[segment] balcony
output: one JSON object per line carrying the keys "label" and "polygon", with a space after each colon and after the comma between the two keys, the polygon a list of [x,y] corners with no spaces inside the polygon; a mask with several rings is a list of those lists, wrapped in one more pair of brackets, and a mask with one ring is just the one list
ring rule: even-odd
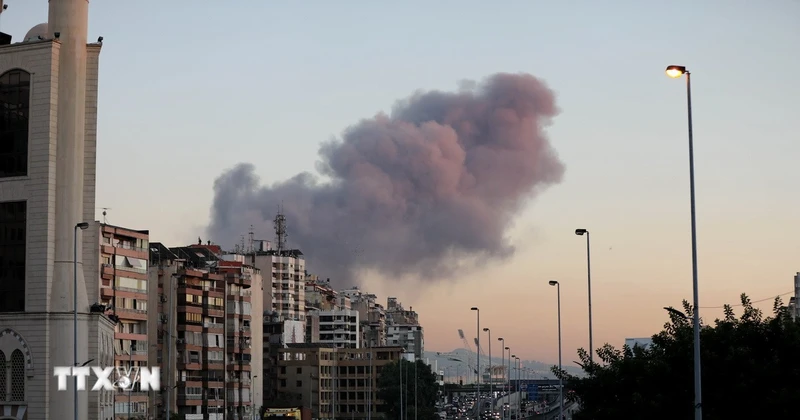
{"label": "balcony", "polygon": [[224,329],[224,324],[220,323],[208,322],[206,322],[202,325],[206,328],[213,329]]}

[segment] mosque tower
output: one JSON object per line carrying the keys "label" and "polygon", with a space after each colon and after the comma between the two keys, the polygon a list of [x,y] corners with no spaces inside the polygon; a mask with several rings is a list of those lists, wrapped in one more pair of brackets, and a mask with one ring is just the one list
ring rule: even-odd
{"label": "mosque tower", "polygon": [[[12,43],[10,36],[0,33],[0,200],[0,232],[12,232],[16,234],[0,234],[0,353],[0,397],[0,418],[39,420],[74,417],[73,382],[68,380],[68,391],[58,391],[58,380],[53,374],[53,367],[82,365],[93,360],[90,365],[97,366],[99,360],[107,360],[107,350],[113,348],[113,323],[98,307],[89,307],[98,300],[99,275],[91,273],[84,279],[83,223],[94,221],[98,64],[101,42],[87,44],[89,0],[49,0],[48,22],[33,27],[20,42]],[[78,419],[106,418],[97,392],[78,391]],[[5,11],[0,2],[3,20],[13,19],[13,4]],[[77,311],[77,329],[72,316],[75,307]],[[99,239],[87,234],[86,242]],[[90,377],[87,381],[90,389],[95,379]]]}

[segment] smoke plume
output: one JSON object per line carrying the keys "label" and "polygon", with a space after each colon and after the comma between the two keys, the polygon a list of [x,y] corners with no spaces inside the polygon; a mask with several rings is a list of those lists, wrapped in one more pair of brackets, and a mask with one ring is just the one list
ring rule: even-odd
{"label": "smoke plume", "polygon": [[417,93],[397,103],[390,115],[380,114],[351,126],[337,139],[321,144],[317,169],[327,180],[306,172],[270,185],[261,185],[252,164],[241,164],[223,173],[215,182],[212,218],[208,231],[214,241],[232,246],[253,223],[259,233],[271,232],[265,239],[273,239],[272,221],[280,207],[287,218],[289,247],[303,250],[309,271],[348,287],[359,269],[374,269],[390,279],[412,274],[428,281],[458,276],[457,267],[473,258],[505,258],[515,251],[505,234],[524,203],[548,185],[560,182],[565,169],[549,142],[544,129],[558,112],[551,89],[530,74],[493,74],[481,84],[465,83],[457,94],[437,91]]}

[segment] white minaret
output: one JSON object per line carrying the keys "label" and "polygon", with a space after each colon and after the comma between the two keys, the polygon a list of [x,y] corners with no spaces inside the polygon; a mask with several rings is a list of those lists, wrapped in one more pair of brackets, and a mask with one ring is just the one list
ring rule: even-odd
{"label": "white minaret", "polygon": [[[57,33],[60,42],[57,110],[58,114],[55,189],[55,240],[53,273],[50,300],[50,313],[67,313],[50,326],[50,355],[53,366],[73,366],[73,323],[71,313],[73,309],[73,246],[75,227],[77,223],[83,222],[84,149],[88,13],[88,0],[49,0],[48,31],[53,35]],[[50,414],[71,418],[74,407],[72,392],[57,392],[57,381],[50,381]],[[79,314],[89,312],[82,266],[82,237],[78,236],[78,271],[77,275],[78,287],[77,306]],[[86,317],[79,317],[78,339],[78,364],[87,361],[88,354]],[[79,418],[88,418],[87,392],[79,392]]]}

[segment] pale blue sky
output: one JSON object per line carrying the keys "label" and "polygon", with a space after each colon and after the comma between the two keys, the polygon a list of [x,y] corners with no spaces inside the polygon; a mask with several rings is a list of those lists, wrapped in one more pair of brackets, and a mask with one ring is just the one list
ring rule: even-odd
{"label": "pale blue sky", "polygon": [[[276,181],[313,168],[318,145],[351,124],[384,110],[416,89],[455,89],[460,79],[479,79],[496,72],[528,72],[545,80],[556,92],[561,112],[549,134],[567,169],[564,182],[541,195],[519,219],[514,236],[521,249],[510,264],[487,264],[487,272],[411,295],[386,285],[373,287],[396,296],[419,311],[429,333],[428,347],[446,349],[460,344],[454,328],[471,329],[469,307],[483,301],[483,323],[511,342],[538,343],[526,356],[554,360],[554,291],[545,284],[550,277],[562,279],[565,304],[565,354],[585,343],[585,288],[582,240],[571,235],[576,226],[591,229],[595,246],[595,340],[620,344],[624,337],[652,334],[665,320],[661,307],[691,296],[684,82],[666,78],[662,70],[669,64],[687,65],[693,73],[702,306],[716,306],[734,300],[740,291],[761,298],[791,290],[791,277],[800,270],[797,220],[800,144],[797,132],[800,56],[800,2],[792,0],[554,1],[365,1],[176,0],[148,1],[93,0],[90,6],[90,41],[102,35],[97,207],[111,207],[109,223],[151,230],[152,239],[177,246],[195,240],[207,222],[214,177],[240,161],[253,162],[265,181]],[[29,28],[47,19],[46,0],[9,0],[0,27],[18,41]],[[532,321],[502,331],[501,320],[524,315]],[[495,292],[485,293],[488,277]],[[433,318],[437,310],[453,316]]]}

